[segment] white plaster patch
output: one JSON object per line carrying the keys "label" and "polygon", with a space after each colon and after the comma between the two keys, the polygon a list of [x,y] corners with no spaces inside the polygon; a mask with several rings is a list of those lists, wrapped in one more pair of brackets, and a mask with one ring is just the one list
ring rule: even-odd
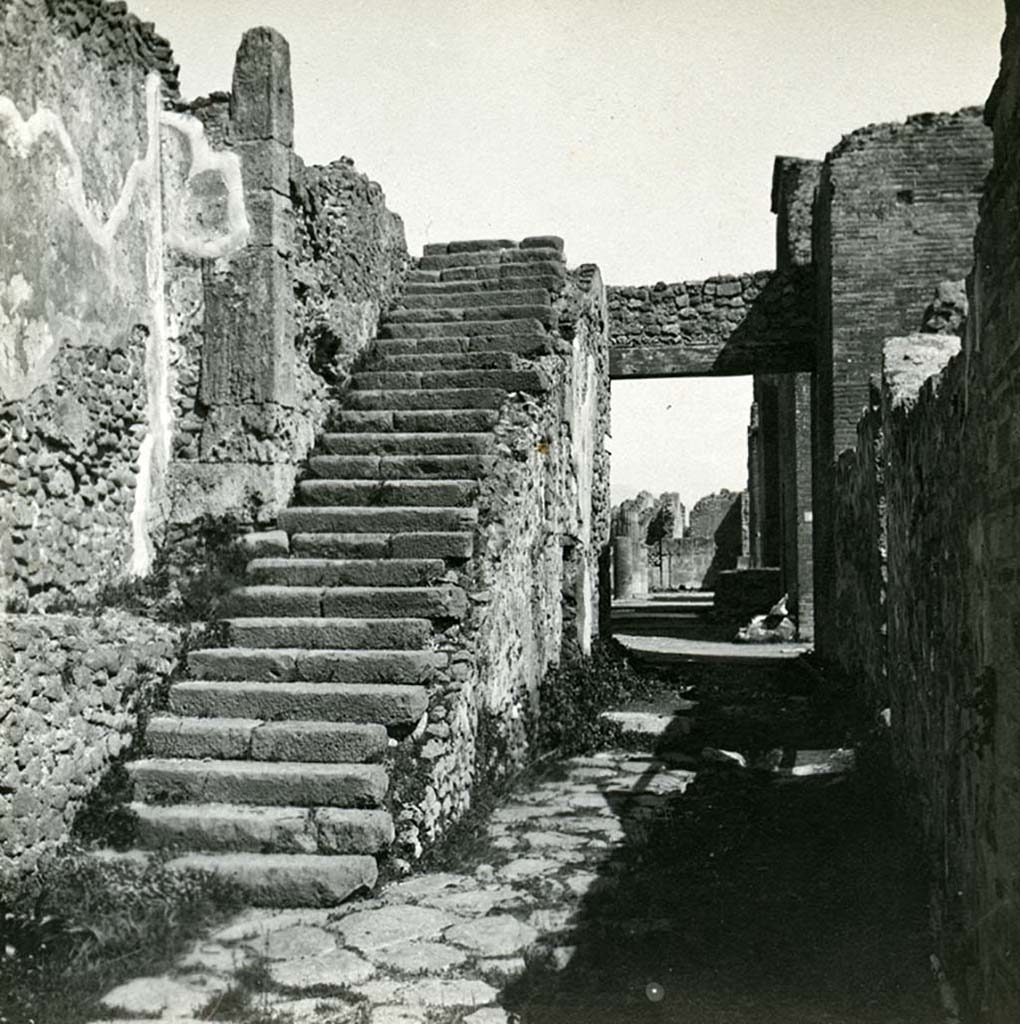
{"label": "white plaster patch", "polygon": [[17,400],[27,396],[48,368],[58,347],[45,320],[26,315],[21,309],[33,298],[33,289],[24,276],[17,272],[5,285],[0,282],[0,392],[7,400]]}

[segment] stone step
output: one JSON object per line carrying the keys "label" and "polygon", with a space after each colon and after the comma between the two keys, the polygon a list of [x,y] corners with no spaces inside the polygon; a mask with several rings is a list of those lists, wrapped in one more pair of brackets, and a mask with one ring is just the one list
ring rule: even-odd
{"label": "stone step", "polygon": [[137,844],[144,849],[183,849],[209,852],[228,851],[264,854],[374,854],[386,848],[393,841],[394,831],[391,815],[383,810],[324,807],[267,806],[214,803],[161,806],[135,802],[129,806],[135,817]]}
{"label": "stone step", "polygon": [[371,363],[373,370],[385,372],[394,371],[475,370],[488,369],[513,369],[517,367],[518,357],[514,353],[503,351],[463,353],[450,352],[428,353],[410,353],[376,356]]}
{"label": "stone step", "polygon": [[[473,534],[466,532],[422,532],[389,534],[327,533],[294,534],[291,538],[291,550],[295,555],[326,558],[363,558],[414,557],[462,560],[470,557],[473,551]],[[413,647],[414,643],[400,646]]]}
{"label": "stone step", "polygon": [[550,324],[552,319],[551,305],[547,299],[545,303],[538,302],[515,304],[496,304],[484,306],[446,306],[423,308],[396,308],[388,311],[385,318],[387,326],[445,323],[460,324],[468,322],[484,322],[503,320],[535,320],[544,325]]}
{"label": "stone step", "polygon": [[373,456],[440,456],[482,454],[491,451],[494,441],[490,432],[444,433],[371,433],[363,432],[354,434],[324,434],[318,440],[318,451],[329,455],[344,456],[364,455]]}
{"label": "stone step", "polygon": [[384,684],[425,685],[434,679],[438,671],[446,666],[449,657],[444,653],[422,650],[405,651],[395,650],[374,651],[325,649],[307,650],[300,648],[249,648],[230,647],[204,649],[188,653],[188,665],[192,676],[208,680],[244,680],[256,682],[292,681],[325,682],[342,682],[352,684]]}
{"label": "stone step", "polygon": [[210,872],[215,874],[239,887],[249,905],[270,908],[330,907],[339,905],[356,893],[374,888],[379,870],[375,858],[367,855],[326,856],[313,854],[273,854],[241,852],[237,853],[190,853],[167,862],[166,867],[171,870]]}
{"label": "stone step", "polygon": [[340,763],[348,762],[365,763],[383,760],[388,748],[388,734],[382,725],[371,723],[300,721],[266,721],[245,718],[185,717],[158,715],[150,719],[144,735],[148,752],[155,758],[177,758]]}
{"label": "stone step", "polygon": [[431,296],[466,293],[489,293],[501,291],[524,291],[533,292],[539,290],[555,292],[563,285],[563,273],[549,272],[535,272],[532,268],[536,265],[528,263],[523,265],[529,273],[503,277],[498,274],[482,277],[476,276],[464,279],[440,279],[438,271],[425,271],[429,276],[425,278],[408,279],[402,292],[402,297]]}
{"label": "stone step", "polygon": [[453,409],[396,411],[376,410],[340,410],[337,416],[337,425],[340,429],[354,433],[407,433],[411,432],[432,433],[447,431],[454,433],[490,431],[500,419],[498,409]]}
{"label": "stone step", "polygon": [[171,804],[196,801],[266,805],[360,807],[378,807],[385,797],[389,782],[387,770],[380,764],[330,764],[303,762],[259,762],[236,760],[202,761],[180,758],[147,758],[128,763],[127,768],[137,802]]}
{"label": "stone step", "polygon": [[407,390],[379,389],[351,390],[346,393],[345,400],[348,409],[364,411],[380,410],[393,413],[405,410],[499,409],[505,400],[507,392],[500,388],[475,388],[466,387],[428,390]]}
{"label": "stone step", "polygon": [[385,316],[390,320],[395,312],[413,310],[465,310],[465,316],[468,310],[523,306],[544,307],[550,305],[551,297],[548,288],[482,289],[447,289],[441,288],[408,294],[406,291]]}
{"label": "stone step", "polygon": [[295,501],[302,505],[327,506],[331,507],[350,506],[364,507],[369,505],[383,507],[405,506],[418,507],[439,507],[468,506],[473,504],[479,490],[477,480],[391,479],[313,479],[300,482],[295,490]]}
{"label": "stone step", "polygon": [[545,310],[540,316],[528,317],[519,311],[527,307],[514,307],[518,314],[515,319],[459,320],[414,323],[410,322],[386,321],[381,324],[378,335],[381,339],[400,338],[479,337],[493,339],[508,336],[535,335],[544,333],[547,319]]}
{"label": "stone step", "polygon": [[221,681],[185,680],[172,685],[169,695],[169,709],[173,714],[207,718],[233,717],[250,718],[266,721],[299,720],[380,724],[390,728],[407,728],[418,722],[428,705],[427,690],[420,686],[299,682],[269,683],[246,681]]}
{"label": "stone step", "polygon": [[368,533],[461,532],[473,530],[478,518],[478,509],[458,507],[347,507],[293,507],[282,510],[278,517],[281,528],[289,533]]}
{"label": "stone step", "polygon": [[384,650],[389,649],[413,650],[427,647],[432,633],[431,622],[421,618],[238,618],[222,620],[217,624],[226,645],[245,647]]}
{"label": "stone step", "polygon": [[418,269],[427,270],[443,270],[454,267],[468,267],[506,263],[530,263],[546,261],[563,261],[562,249],[547,247],[539,247],[524,249],[506,247],[505,249],[470,252],[460,252],[434,253],[422,256],[418,262]]}
{"label": "stone step", "polygon": [[376,479],[388,481],[438,479],[451,480],[477,479],[489,474],[496,457],[489,455],[459,454],[445,455],[323,455],[310,457],[307,464],[309,470],[315,477],[333,480],[358,479]]}
{"label": "stone step", "polygon": [[548,260],[542,261],[530,260],[523,262],[502,262],[498,264],[452,267],[422,271],[418,273],[433,275],[433,277],[416,279],[420,281],[437,280],[441,283],[455,284],[459,282],[486,281],[496,282],[505,287],[514,287],[518,281],[531,279],[536,275],[542,275],[543,279],[557,281],[556,288],[560,287],[566,276],[566,266],[562,260]]}
{"label": "stone step", "polygon": [[516,249],[518,245],[517,241],[506,239],[471,239],[440,243],[430,243],[423,246],[423,254],[428,255],[452,253],[477,252],[507,249]]}
{"label": "stone step", "polygon": [[354,374],[351,380],[351,387],[357,391],[378,390],[445,390],[461,388],[468,389],[500,389],[508,392],[523,391],[538,394],[546,392],[549,388],[549,377],[541,367],[521,369],[476,369],[415,371],[411,370],[386,370],[362,371]]}
{"label": "stone step", "polygon": [[429,243],[422,248],[425,255],[449,253],[466,253],[492,250],[550,248],[562,253],[564,243],[562,237],[551,235],[526,236],[521,242],[505,239],[478,239],[456,240],[444,243]]}
{"label": "stone step", "polygon": [[439,581],[446,571],[445,561],[438,559],[379,558],[355,559],[289,557],[291,558],[260,558],[249,561],[246,571],[246,581],[252,585],[316,586],[326,587],[349,586],[426,586]]}
{"label": "stone step", "polygon": [[343,587],[331,588],[288,586],[251,586],[235,588],[224,600],[224,617],[263,617],[384,618],[462,619],[467,610],[467,597],[462,589],[455,586],[433,587]]}
{"label": "stone step", "polygon": [[520,334],[474,335],[461,334],[415,337],[381,337],[376,339],[374,352],[377,358],[392,355],[438,355],[509,354],[527,356],[547,354],[552,351],[549,335],[539,332],[528,332]]}

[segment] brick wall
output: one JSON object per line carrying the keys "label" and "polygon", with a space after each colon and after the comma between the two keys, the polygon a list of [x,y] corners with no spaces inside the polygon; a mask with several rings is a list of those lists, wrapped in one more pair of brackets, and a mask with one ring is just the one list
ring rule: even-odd
{"label": "brick wall", "polygon": [[[888,700],[895,765],[926,841],[937,949],[961,1000],[964,1020],[1000,1024],[1020,1020],[1020,636],[1020,494],[1015,483],[1020,473],[1020,296],[1014,268],[1020,255],[1020,148],[1015,141],[1020,120],[1020,16],[1011,11],[1003,44],[1003,69],[985,112],[995,134],[994,163],[981,203],[962,352],[948,359],[960,344],[951,334],[908,335],[885,342],[881,400],[861,423],[856,454],[843,456],[835,476],[836,531],[854,540],[836,546],[837,622],[845,635],[836,647],[844,666],[867,684],[875,707]],[[958,314],[944,315],[952,288],[943,287],[924,321],[930,331],[960,320]],[[949,119],[936,126],[970,140],[975,129]],[[884,608],[882,590],[883,508],[886,562]],[[908,313],[920,321],[916,304]]]}
{"label": "brick wall", "polygon": [[[925,114],[909,118],[904,124],[871,125],[845,137],[824,160],[814,214],[814,256],[818,276],[819,328],[816,351],[815,443],[814,448],[816,606],[821,614],[833,606],[833,490],[835,461],[841,451],[855,446],[857,421],[868,402],[869,377],[880,372],[882,339],[918,329],[934,281],[962,278],[970,268],[978,199],[991,159],[991,136],[975,108],[952,114]],[[833,649],[832,619],[823,613],[816,627],[820,651]]]}

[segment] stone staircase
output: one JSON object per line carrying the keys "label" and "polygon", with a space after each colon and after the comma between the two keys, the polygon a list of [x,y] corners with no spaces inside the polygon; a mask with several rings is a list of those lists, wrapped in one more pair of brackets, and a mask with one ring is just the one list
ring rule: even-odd
{"label": "stone staircase", "polygon": [[172,686],[167,712],[151,719],[146,735],[149,756],[130,765],[140,846],[180,852],[173,864],[221,872],[243,884],[254,904],[327,906],[376,881],[376,855],[391,843],[395,827],[386,806],[389,781],[386,759],[391,742],[410,733],[427,709],[429,685],[445,671],[447,655],[437,649],[435,635],[468,612],[464,573],[473,552],[479,485],[494,459],[492,430],[509,391],[541,392],[546,386],[541,370],[524,357],[549,351],[553,301],[565,275],[561,240],[543,236],[517,243],[500,240],[431,245],[409,275],[402,299],[383,319],[373,355],[365,368],[353,375],[333,432],[323,434],[276,532],[250,536],[246,584],[230,593],[220,626],[221,644],[189,655],[190,678]]}

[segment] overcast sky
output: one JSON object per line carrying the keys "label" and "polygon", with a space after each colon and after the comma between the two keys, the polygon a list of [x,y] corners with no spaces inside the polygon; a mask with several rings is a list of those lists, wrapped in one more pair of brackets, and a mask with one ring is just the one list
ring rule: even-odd
{"label": "overcast sky", "polygon": [[[324,163],[345,154],[385,189],[389,207],[403,216],[412,253],[427,241],[550,233],[564,236],[570,263],[596,262],[608,284],[643,284],[772,267],[774,224],[769,208],[772,161],[776,154],[821,158],[844,134],[868,123],[903,119],[907,114],[983,103],[995,78],[1004,10],[999,0],[671,0],[129,0],[131,9],[170,39],[180,65],[186,98],[230,87],[234,51],[245,28],[269,24],[287,36],[292,50],[297,150],[307,162]],[[612,445],[616,491],[679,489],[685,504],[724,485],[739,490],[746,478],[745,437],[750,381],[737,379],[629,382],[614,385]]]}

